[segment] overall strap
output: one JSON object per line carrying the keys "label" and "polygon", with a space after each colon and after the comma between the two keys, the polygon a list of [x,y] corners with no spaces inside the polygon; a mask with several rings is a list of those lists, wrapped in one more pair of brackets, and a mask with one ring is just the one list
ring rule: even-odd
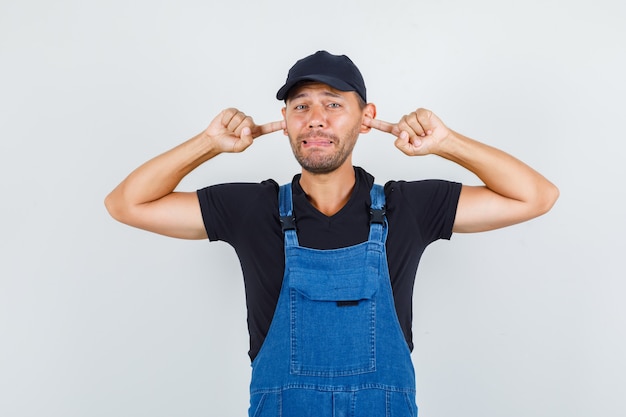
{"label": "overall strap", "polygon": [[280,185],[279,192],[279,204],[280,220],[285,239],[285,244],[289,246],[298,246],[298,240],[296,232],[295,217],[293,213],[292,194],[291,183]]}
{"label": "overall strap", "polygon": [[[369,240],[374,241],[385,242],[387,235],[387,221],[385,215],[385,199],[384,190],[381,185],[374,184],[370,192],[371,203],[370,210],[370,227]],[[296,230],[296,221],[293,213],[292,194],[291,183],[279,186],[279,202],[280,220],[285,239],[286,245],[293,246],[299,246]]]}
{"label": "overall strap", "polygon": [[383,186],[374,183],[370,191],[371,204],[370,209],[370,227],[369,240],[374,241],[385,242],[387,235],[387,221],[385,215],[385,195]]}

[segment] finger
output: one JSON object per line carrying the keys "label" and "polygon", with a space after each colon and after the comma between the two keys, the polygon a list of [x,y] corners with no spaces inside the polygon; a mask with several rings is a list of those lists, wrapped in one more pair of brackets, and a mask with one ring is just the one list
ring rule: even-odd
{"label": "finger", "polygon": [[284,120],[280,120],[282,121],[277,121],[257,126],[256,127],[253,133],[253,135],[255,138],[260,136],[282,130],[286,128],[286,124]]}
{"label": "finger", "polygon": [[403,117],[403,118],[399,124],[399,126],[402,130],[406,130],[411,136],[425,136],[425,131],[423,127],[419,121],[417,116],[415,112]]}
{"label": "finger", "polygon": [[241,129],[245,127],[250,127],[254,126],[254,122],[250,116],[246,116],[243,112],[239,112],[233,116],[229,123],[227,127],[228,130],[238,135],[241,133]]}
{"label": "finger", "polygon": [[364,125],[383,132],[392,134],[396,134],[398,133],[396,124],[394,124],[380,120],[371,118],[369,117],[365,117],[363,123]]}
{"label": "finger", "polygon": [[419,137],[415,136],[411,137],[406,131],[402,131],[398,137],[395,142],[395,146],[400,150],[407,155],[411,156],[416,154],[416,150],[422,145],[422,141]]}
{"label": "finger", "polygon": [[438,118],[434,115],[432,111],[425,109],[421,108],[416,111],[416,117],[419,122],[423,127],[427,134],[431,134],[429,133],[437,126]]}
{"label": "finger", "polygon": [[233,108],[229,108],[224,110],[221,112],[221,117],[220,121],[222,125],[226,128],[227,128],[230,123],[235,116],[239,113],[240,113],[237,109]]}

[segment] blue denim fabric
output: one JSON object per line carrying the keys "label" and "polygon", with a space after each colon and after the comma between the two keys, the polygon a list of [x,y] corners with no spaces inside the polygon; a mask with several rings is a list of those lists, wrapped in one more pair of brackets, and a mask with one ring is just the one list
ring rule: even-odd
{"label": "blue denim fabric", "polygon": [[[371,223],[368,241],[351,247],[332,250],[317,250],[299,246],[296,230],[285,230],[285,273],[279,299],[270,329],[262,348],[252,364],[250,417],[369,417],[417,417],[417,407],[415,403],[415,378],[409,350],[402,333],[395,310],[385,251],[387,228],[385,219],[384,223]],[[291,183],[280,187],[280,216],[292,216]],[[375,184],[371,191],[372,209],[383,208],[385,201],[383,188]]]}

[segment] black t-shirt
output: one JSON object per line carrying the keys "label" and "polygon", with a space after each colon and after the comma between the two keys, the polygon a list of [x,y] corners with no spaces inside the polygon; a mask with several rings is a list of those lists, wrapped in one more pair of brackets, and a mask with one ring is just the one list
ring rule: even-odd
{"label": "black t-shirt", "polygon": [[[281,288],[284,271],[284,240],[279,219],[278,196],[278,184],[271,179],[260,183],[232,183],[211,186],[197,191],[206,230],[210,241],[225,241],[235,249],[242,267],[246,295],[248,326],[250,338],[250,358],[254,360],[268,332]],[[385,186],[386,212],[389,228],[386,245],[388,263],[396,310],[408,346],[412,351],[412,296],[415,277],[420,258],[427,245],[438,239],[450,239],[462,184],[439,180],[412,181],[390,181]],[[295,176],[292,183],[294,212],[296,219],[298,238],[301,246],[317,249],[334,249],[358,244],[368,240],[370,213],[370,191],[375,179],[361,168],[355,167],[356,183],[351,199],[338,213],[329,217],[321,213],[311,205],[299,184],[300,175]]]}

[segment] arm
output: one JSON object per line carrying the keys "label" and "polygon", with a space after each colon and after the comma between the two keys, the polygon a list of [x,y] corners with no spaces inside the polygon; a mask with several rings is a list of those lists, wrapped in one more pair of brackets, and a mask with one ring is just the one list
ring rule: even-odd
{"label": "arm", "polygon": [[185,176],[203,163],[223,152],[241,152],[251,145],[254,138],[282,129],[284,122],[275,122],[264,125],[255,125],[252,118],[235,109],[228,109],[221,112],[210,124],[206,130],[178,146],[148,161],[135,170],[112,191],[105,199],[105,205],[112,217],[123,223],[146,230],[173,237],[188,239],[202,239],[207,238],[197,197],[195,192],[174,192],[175,188]]}
{"label": "arm", "polygon": [[485,186],[462,186],[453,232],[477,232],[491,230],[526,221],[545,213],[552,207],[559,195],[558,189],[539,173],[509,154],[466,137],[449,129],[430,111],[423,109],[418,110],[402,118],[397,125],[371,119],[367,121],[372,127],[397,136],[395,145],[406,154],[411,156],[418,155],[435,154],[459,164],[477,175]]}

